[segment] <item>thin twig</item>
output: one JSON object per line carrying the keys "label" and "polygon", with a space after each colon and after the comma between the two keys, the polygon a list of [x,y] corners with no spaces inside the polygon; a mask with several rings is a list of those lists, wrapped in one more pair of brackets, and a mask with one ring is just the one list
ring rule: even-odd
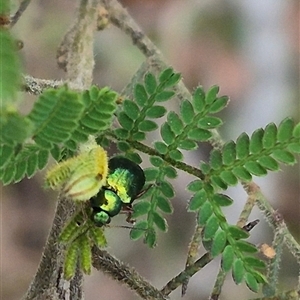
{"label": "thin twig", "polygon": [[15,14],[11,17],[10,23],[9,25],[11,29],[17,22],[28,6],[31,1],[32,0],[23,0],[20,4],[19,8]]}
{"label": "thin twig", "polygon": [[164,295],[168,295],[187,280],[188,279],[190,278],[204,267],[210,262],[212,261],[213,257],[207,252],[193,264],[189,266],[187,266],[185,270],[180,273],[166,284],[165,286],[161,291]]}
{"label": "thin twig", "polygon": [[60,80],[51,80],[35,78],[31,76],[27,75],[23,75],[23,84],[22,89],[26,92],[31,93],[29,94],[39,95],[46,89],[50,88],[54,88],[55,89],[60,87],[65,84],[66,84],[64,81]]}

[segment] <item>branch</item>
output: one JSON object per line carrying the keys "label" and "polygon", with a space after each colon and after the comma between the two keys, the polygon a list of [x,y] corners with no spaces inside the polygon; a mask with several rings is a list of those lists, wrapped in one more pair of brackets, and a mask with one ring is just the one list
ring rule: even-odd
{"label": "branch", "polygon": [[[23,298],[23,300],[39,299],[68,299],[66,287],[68,286],[67,282],[63,278],[63,272],[62,268],[63,258],[63,249],[60,243],[57,242],[63,226],[66,220],[68,220],[74,211],[74,204],[63,199],[59,199],[53,224],[45,248],[38,270],[26,294]],[[76,293],[73,292],[73,299],[81,299],[81,293],[79,288]]]}
{"label": "branch", "polygon": [[[83,290],[82,292],[83,278],[82,273],[78,271],[74,277],[69,283],[63,279],[63,268],[64,254],[62,246],[58,242],[58,238],[64,224],[70,217],[74,211],[74,204],[66,199],[60,199],[56,211],[53,224],[39,267],[38,271],[23,300],[36,299],[70,299],[79,300],[83,298]],[[70,39],[70,32],[67,33],[63,43],[67,50],[66,55],[66,60],[67,80],[69,87],[78,90],[88,89],[92,82],[94,61],[93,52],[93,34],[96,29],[97,13],[97,0],[81,0],[78,15],[71,31],[73,39]],[[35,93],[40,93],[46,87],[43,84],[56,86],[57,82],[53,81],[39,82],[38,88],[34,88],[34,80],[26,86],[30,86]],[[33,78],[26,78],[28,80]]]}
{"label": "branch", "polygon": [[100,270],[112,277],[113,279],[125,284],[129,288],[137,293],[141,297],[144,299],[156,299],[163,300],[167,299],[164,294],[159,291],[151,285],[137,273],[134,269],[129,267],[122,263],[118,260],[105,251],[99,249],[95,247],[92,249],[93,253],[93,266],[98,270]]}
{"label": "branch", "polygon": [[72,27],[66,34],[57,52],[58,63],[60,67],[67,71],[68,84],[71,89],[80,90],[88,89],[92,83],[93,77],[94,60],[93,47],[94,33],[97,28],[98,10],[98,0],[81,0],[77,18]]}

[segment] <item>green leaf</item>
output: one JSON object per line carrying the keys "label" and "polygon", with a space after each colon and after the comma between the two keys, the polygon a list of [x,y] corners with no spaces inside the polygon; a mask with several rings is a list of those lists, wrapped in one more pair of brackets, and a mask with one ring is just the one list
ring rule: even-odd
{"label": "green leaf", "polygon": [[155,107],[155,105],[151,107],[146,111],[146,116],[149,118],[159,118],[163,117],[166,113],[167,111],[165,107],[163,106],[156,105]]}
{"label": "green leaf", "polygon": [[150,205],[149,201],[144,201],[140,200],[142,201],[136,202],[133,206],[133,213],[132,217],[135,218],[136,218],[143,215],[147,214],[150,210]]}
{"label": "green leaf", "polygon": [[116,128],[118,129],[114,130],[115,135],[119,138],[122,139],[128,139],[129,137],[129,132],[126,130],[122,128]]}
{"label": "green leaf", "polygon": [[200,189],[202,190],[196,192],[190,200],[188,206],[188,210],[191,211],[195,211],[199,209],[204,203],[207,199],[207,194],[205,190],[204,189]]}
{"label": "green leaf", "polygon": [[[48,89],[44,92],[35,103],[33,108],[28,117],[35,124],[34,140],[40,145],[48,149],[51,149],[51,143],[58,143],[66,141],[70,137],[70,133],[78,126],[79,121],[82,117],[82,113],[84,108],[79,94],[68,90],[64,87],[57,90]],[[95,127],[90,128],[86,126],[80,126],[80,130],[84,130],[86,132],[96,132]],[[86,115],[86,120],[90,118],[89,115]]]}
{"label": "green leaf", "polygon": [[214,114],[224,109],[227,105],[229,101],[229,98],[227,96],[223,96],[221,97],[216,99],[211,105],[208,109],[209,111],[209,113]]}
{"label": "green leaf", "polygon": [[223,163],[228,166],[233,164],[235,162],[236,158],[236,146],[234,142],[232,141],[228,141],[223,147],[222,151],[222,155]]}
{"label": "green leaf", "polygon": [[191,182],[190,182],[187,187],[187,190],[191,192],[197,192],[201,190],[202,190],[203,186],[203,181],[199,180],[195,180]]}
{"label": "green leaf", "polygon": [[164,163],[163,159],[157,156],[151,156],[149,159],[150,162],[153,166],[158,167],[162,167],[160,166],[164,164]]}
{"label": "green leaf", "polygon": [[269,156],[263,156],[258,158],[258,163],[263,167],[269,170],[273,171],[277,171],[279,170],[279,166],[276,160]]}
{"label": "green leaf", "polygon": [[274,150],[272,154],[273,158],[274,158],[278,161],[288,165],[292,165],[296,163],[296,160],[292,153],[291,153],[288,151],[281,149],[276,149],[278,150]]}
{"label": "green leaf", "polygon": [[30,178],[35,174],[38,168],[38,156],[36,155],[33,155],[29,156],[29,157],[27,161],[27,167],[26,174],[27,172],[27,177]]}
{"label": "green leaf", "polygon": [[167,121],[172,131],[177,135],[181,134],[183,130],[184,126],[181,120],[177,114],[175,112],[171,111],[172,112],[169,112],[167,117]]}
{"label": "green leaf", "polygon": [[258,284],[255,277],[252,274],[248,272],[246,272],[245,275],[245,281],[249,289],[253,291],[254,292],[258,292],[259,288]]}
{"label": "green leaf", "polygon": [[148,96],[146,90],[144,86],[140,84],[136,84],[134,88],[134,97],[138,105],[141,107],[145,106],[146,103],[148,99]]}
{"label": "green leaf", "polygon": [[92,115],[87,115],[82,119],[81,119],[80,123],[83,125],[96,132],[98,130],[106,127],[106,123],[105,121],[98,118],[99,117],[93,118],[90,116]]}
{"label": "green leaf", "polygon": [[156,232],[153,230],[148,230],[145,237],[144,242],[151,248],[155,247],[156,243]]}
{"label": "green leaf", "polygon": [[90,100],[94,101],[98,99],[99,95],[99,88],[98,90],[97,86],[94,85],[90,87],[89,91],[85,91],[83,94],[83,97],[86,104],[88,105],[90,104]]}
{"label": "green leaf", "polygon": [[157,86],[156,80],[155,76],[151,73],[147,73],[145,76],[144,80],[145,84],[145,87],[148,94],[151,95],[155,93]]}
{"label": "green leaf", "polygon": [[213,170],[218,170],[222,167],[223,163],[222,159],[222,155],[219,149],[213,149],[210,153],[210,160],[209,162]]}
{"label": "green leaf", "polygon": [[243,280],[245,271],[242,260],[239,258],[235,260],[232,267],[232,275],[234,280],[236,284],[240,284]]}
{"label": "green leaf", "polygon": [[2,181],[4,185],[7,185],[13,181],[16,171],[16,167],[13,162],[13,164],[6,165],[8,166],[5,168],[5,172],[3,176],[2,177]]}
{"label": "green leaf", "polygon": [[27,118],[18,114],[17,112],[11,111],[4,111],[4,108],[0,113],[0,139],[1,143],[9,144],[11,145],[14,143],[23,143],[25,139],[29,137],[32,133],[33,129],[33,125],[31,121]]}
{"label": "green leaf", "polygon": [[177,172],[175,168],[171,166],[167,166],[164,168],[164,172],[167,177],[171,179],[173,179],[177,178]]}
{"label": "green leaf", "polygon": [[180,110],[181,116],[184,123],[187,124],[187,125],[192,123],[195,113],[194,115],[194,110],[192,105],[190,101],[186,100],[185,100],[181,103]]}
{"label": "green leaf", "polygon": [[168,123],[164,123],[161,127],[160,131],[161,135],[161,136],[163,140],[167,145],[171,145],[175,140],[175,135],[170,126]]}
{"label": "green leaf", "polygon": [[[16,96],[21,86],[21,79],[20,62],[17,51],[14,39],[11,36],[9,30],[3,30],[3,28],[0,32],[0,39],[1,43],[0,52],[0,63],[1,67],[0,78],[0,92],[1,108],[9,104],[9,100],[14,102],[17,98]],[[1,1],[2,6],[4,1]]]}
{"label": "green leaf", "polygon": [[300,144],[299,142],[297,143],[292,143],[288,145],[287,144],[287,149],[292,152],[299,154],[300,154]]}
{"label": "green leaf", "polygon": [[117,93],[113,91],[107,87],[105,87],[98,90],[99,92],[97,101],[101,100],[101,106],[99,106],[100,111],[106,112],[110,114],[110,115],[115,111],[116,107]]}
{"label": "green leaf", "polygon": [[220,174],[220,176],[223,182],[228,185],[231,186],[233,186],[237,184],[238,183],[238,179],[237,178],[233,173],[232,171],[222,171]]}
{"label": "green leaf", "polygon": [[202,87],[198,87],[194,92],[193,94],[192,103],[194,108],[197,113],[202,112],[205,106],[205,95],[204,91]]}
{"label": "green leaf", "polygon": [[164,70],[159,74],[159,82],[162,83],[163,83],[169,80],[170,78],[174,73],[173,68],[168,68]]}
{"label": "green leaf", "polygon": [[39,151],[38,156],[38,169],[41,170],[47,165],[49,156],[49,151],[47,150],[43,150],[43,149]]}
{"label": "green leaf", "polygon": [[252,253],[256,253],[258,250],[256,246],[246,241],[242,240],[237,240],[235,244],[238,249],[242,252]]}
{"label": "green leaf", "polygon": [[268,149],[273,148],[277,141],[277,128],[275,124],[273,123],[271,123],[267,125],[264,131],[262,142],[263,146],[263,148]]}
{"label": "green leaf", "polygon": [[201,141],[205,141],[209,140],[212,136],[212,133],[209,131],[204,129],[198,128],[192,128],[188,133],[188,138],[193,139],[191,140]]}
{"label": "green leaf", "polygon": [[145,133],[140,131],[138,132],[134,132],[136,133],[132,134],[132,139],[136,141],[141,141],[145,140]]}
{"label": "green leaf", "polygon": [[216,117],[208,116],[206,116],[202,118],[198,121],[198,124],[197,124],[199,128],[208,129],[213,129],[218,127],[222,125],[223,123],[221,119]]}
{"label": "green leaf", "polygon": [[198,148],[198,144],[194,141],[189,139],[185,139],[181,141],[180,141],[178,145],[178,148],[185,150],[194,150]]}
{"label": "green leaf", "polygon": [[261,260],[257,258],[250,256],[248,256],[244,258],[244,262],[248,264],[253,268],[259,268],[263,269],[266,268],[266,264]]}
{"label": "green leaf", "polygon": [[267,170],[258,163],[254,161],[247,161],[244,166],[248,172],[249,171],[252,174],[258,176],[263,176],[267,174]]}
{"label": "green leaf", "polygon": [[293,130],[293,137],[298,138],[300,138],[300,123],[296,124],[296,125]]}
{"label": "green leaf", "polygon": [[[70,139],[68,140],[64,143],[65,147],[74,152],[76,152],[78,147],[77,143],[74,140]],[[58,144],[54,144],[53,147],[56,145]],[[53,148],[50,150],[51,151]]]}
{"label": "green leaf", "polygon": [[55,146],[50,150],[50,152],[52,156],[56,161],[60,161],[62,156],[61,150],[57,145],[53,145]]}
{"label": "green leaf", "polygon": [[26,161],[23,163],[19,163],[16,167],[16,171],[14,177],[14,181],[15,183],[18,182],[24,178],[26,171],[27,166]]}
{"label": "green leaf", "polygon": [[74,147],[76,148],[77,143],[83,143],[87,141],[88,139],[88,134],[85,132],[84,132],[77,130],[80,128],[78,128],[74,131],[73,132],[71,137],[67,142],[66,140],[65,145],[74,151],[75,151]]}
{"label": "green leaf", "polygon": [[117,144],[118,149],[122,152],[126,152],[130,150],[131,148],[130,144],[128,142],[122,141],[118,141]]}
{"label": "green leaf", "polygon": [[136,103],[130,100],[126,99],[123,102],[123,109],[126,114],[130,119],[135,120],[139,117],[140,113],[140,110]]}
{"label": "green leaf", "polygon": [[146,179],[147,182],[154,181],[155,181],[158,177],[159,172],[157,168],[148,168],[144,169],[144,172]]}
{"label": "green leaf", "polygon": [[174,189],[172,185],[168,182],[166,181],[162,181],[159,186],[159,188],[164,196],[168,198],[173,198],[175,195]]}
{"label": "green leaf", "polygon": [[132,119],[124,112],[120,112],[118,116],[118,120],[121,126],[125,129],[129,131],[131,131],[133,129],[134,125],[134,123]]}
{"label": "green leaf", "polygon": [[208,90],[206,94],[205,101],[207,104],[211,104],[216,100],[218,92],[219,92],[219,87],[215,85],[213,86]]}
{"label": "green leaf", "polygon": [[222,254],[222,260],[221,264],[222,268],[225,272],[227,272],[231,269],[234,259],[234,251],[231,245],[227,245],[224,250]]}
{"label": "green leaf", "polygon": [[154,143],[154,147],[158,152],[162,154],[166,154],[168,152],[168,148],[166,144],[162,142],[158,141]]}
{"label": "green leaf", "polygon": [[142,160],[139,154],[134,152],[130,152],[126,154],[126,157],[131,160],[137,164],[139,164],[143,161]]}
{"label": "green leaf", "polygon": [[9,161],[12,156],[14,152],[14,148],[10,145],[2,144],[0,150],[0,168],[4,167]]}
{"label": "green leaf", "polygon": [[258,283],[262,283],[264,284],[268,282],[265,276],[259,272],[254,270],[251,270],[252,275],[253,275]]}
{"label": "green leaf", "polygon": [[169,199],[166,198],[161,196],[156,197],[157,205],[160,209],[161,211],[165,213],[170,214],[173,212],[173,208],[169,200]]}
{"label": "green leaf", "polygon": [[165,219],[166,218],[164,218],[158,213],[154,211],[153,214],[153,221],[156,225],[161,231],[166,232],[167,230],[167,223]]}
{"label": "green leaf", "polygon": [[249,233],[244,230],[241,228],[235,225],[230,225],[228,228],[228,230],[230,234],[233,238],[237,240],[241,239],[245,239],[249,237]]}
{"label": "green leaf", "polygon": [[287,142],[293,135],[294,123],[292,119],[290,118],[286,118],[280,123],[278,128],[277,137],[278,141],[282,143]]}
{"label": "green leaf", "polygon": [[143,120],[138,126],[139,130],[147,132],[153,131],[157,129],[158,127],[158,125],[154,122],[150,120]]}
{"label": "green leaf", "polygon": [[217,217],[213,214],[212,214],[207,221],[207,222],[204,229],[204,234],[203,239],[208,240],[212,239],[217,231],[219,227],[219,222]]}
{"label": "green leaf", "polygon": [[160,82],[162,87],[164,88],[173,86],[178,83],[181,78],[181,74],[179,73],[174,73],[173,69],[172,68],[168,68],[161,72],[161,73],[159,76],[159,82]]}
{"label": "green leaf", "polygon": [[263,140],[263,133],[264,135],[263,129],[260,128],[253,132],[253,133],[250,140],[250,152],[253,154],[258,154],[262,151],[263,147],[262,138]]}
{"label": "green leaf", "polygon": [[137,240],[142,237],[145,233],[145,231],[148,227],[148,222],[146,221],[140,221],[136,223],[133,228],[130,232],[130,238],[133,240]]}
{"label": "green leaf", "polygon": [[181,74],[179,73],[173,73],[167,82],[165,82],[163,86],[165,87],[163,88],[170,87],[171,87],[175,85],[179,82],[181,78]]}
{"label": "green leaf", "polygon": [[212,176],[211,179],[213,183],[222,189],[225,190],[229,187],[228,186],[219,176]]}
{"label": "green leaf", "polygon": [[244,167],[240,166],[236,167],[235,166],[232,170],[232,172],[235,176],[244,181],[248,182],[252,180],[252,176]]}
{"label": "green leaf", "polygon": [[223,250],[226,244],[227,240],[225,231],[224,231],[221,229],[219,229],[215,235],[213,239],[213,242],[211,252],[212,256],[215,257],[220,254]]}
{"label": "green leaf", "polygon": [[206,175],[207,175],[209,174],[211,170],[210,165],[204,162],[200,162],[200,168],[202,172]]}
{"label": "green leaf", "polygon": [[219,206],[230,206],[233,202],[233,198],[232,200],[229,196],[222,194],[214,194],[212,198],[213,201]]}
{"label": "green leaf", "polygon": [[155,95],[155,101],[158,102],[163,102],[168,100],[174,96],[175,94],[175,92],[173,91],[163,91]]}
{"label": "green leaf", "polygon": [[206,201],[201,207],[200,212],[199,210],[198,223],[200,225],[205,225],[208,219],[211,215],[213,211],[212,207],[209,201]]}
{"label": "green leaf", "polygon": [[242,160],[248,157],[249,155],[249,148],[250,142],[249,137],[246,133],[242,133],[238,138],[236,142],[236,154],[238,159]]}
{"label": "green leaf", "polygon": [[170,158],[176,161],[181,161],[183,159],[183,155],[178,149],[174,149],[170,151],[169,154]]}

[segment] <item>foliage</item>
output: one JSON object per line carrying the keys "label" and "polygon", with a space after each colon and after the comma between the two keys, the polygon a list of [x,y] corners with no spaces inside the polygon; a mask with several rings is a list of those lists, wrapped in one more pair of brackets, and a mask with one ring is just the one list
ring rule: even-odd
{"label": "foliage", "polygon": [[[286,118],[277,126],[272,122],[263,129],[257,129],[250,137],[243,132],[236,141],[229,141],[220,149],[212,149],[208,162],[199,162],[198,168],[184,164],[182,150],[191,151],[198,149],[202,142],[210,141],[213,135],[212,130],[219,128],[222,124],[222,120],[214,115],[227,107],[228,100],[226,96],[218,96],[219,87],[213,86],[206,93],[201,86],[194,91],[191,101],[187,100],[182,101],[179,113],[168,111],[163,104],[175,96],[174,87],[182,78],[170,68],[162,71],[157,78],[151,73],[146,74],[143,81],[135,85],[133,99],[123,99],[117,110],[116,93],[107,88],[98,89],[94,86],[82,93],[71,91],[67,87],[46,90],[37,100],[31,112],[25,117],[5,109],[1,121],[1,163],[0,176],[3,183],[7,184],[20,181],[26,176],[31,177],[46,166],[50,155],[57,161],[74,156],[79,146],[87,142],[89,135],[93,135],[104,145],[114,142],[123,155],[138,163],[143,161],[137,151],[148,154],[151,167],[144,170],[147,183],[151,187],[139,202],[134,203],[132,217],[138,219],[130,234],[134,241],[144,236],[144,242],[150,247],[154,247],[157,240],[157,229],[166,232],[168,227],[164,214],[169,214],[173,212],[171,200],[175,195],[175,190],[170,180],[176,178],[178,169],[191,174],[197,178],[186,187],[192,194],[188,206],[188,210],[197,214],[197,225],[203,228],[202,235],[203,245],[211,257],[222,256],[221,266],[224,272],[232,271],[232,277],[237,284],[245,281],[250,290],[257,292],[260,286],[268,281],[261,270],[265,270],[265,263],[254,255],[259,250],[246,240],[249,236],[248,232],[242,228],[228,223],[221,207],[229,206],[235,201],[223,193],[230,186],[234,186],[239,182],[250,182],[253,176],[264,176],[269,171],[279,171],[280,164],[293,165],[296,161],[294,154],[300,153],[300,124],[294,125],[292,119]],[[86,273],[91,273],[91,249],[93,244],[103,247],[106,243],[103,234],[103,228],[95,228],[89,217],[91,213],[89,207],[83,208],[79,206],[77,212],[63,230],[59,240],[67,245],[65,264],[65,276],[71,279],[79,259],[82,270]],[[148,133],[159,129],[161,140],[155,142],[152,148],[143,143]],[[61,174],[63,180],[71,174],[67,163],[67,173]],[[155,120],[164,117],[165,121],[160,127]],[[117,122],[113,122],[115,114]],[[15,137],[10,132],[16,132]]]}
{"label": "foliage", "polygon": [[[6,118],[1,119],[1,139],[0,174],[3,184],[7,184],[20,181],[26,176],[30,178],[39,170],[43,169],[46,165],[50,156],[59,161],[62,159],[73,155],[77,149],[79,144],[87,141],[90,134],[95,134],[110,127],[113,114],[116,108],[116,93],[107,88],[99,89],[93,85],[90,90],[82,93],[73,92],[64,87],[56,90],[52,89],[47,90],[39,97],[30,113],[25,117],[16,113],[10,114],[10,112],[4,110],[3,114]],[[24,120],[20,125],[19,120]],[[16,132],[16,138],[13,132]]]}
{"label": "foliage", "polygon": [[[17,100],[17,92],[20,88],[21,84],[20,67],[20,63],[19,58],[17,54],[17,49],[16,42],[11,35],[10,32],[0,27],[0,64],[1,68],[0,77],[0,95],[1,107],[11,106],[9,105]],[[6,12],[5,5],[1,0],[0,5],[0,10]]]}

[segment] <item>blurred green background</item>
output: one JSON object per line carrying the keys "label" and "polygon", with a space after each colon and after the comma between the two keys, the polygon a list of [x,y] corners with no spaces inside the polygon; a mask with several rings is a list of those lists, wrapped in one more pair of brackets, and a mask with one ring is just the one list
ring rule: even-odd
{"label": "blurred green background", "polygon": [[[280,0],[249,1],[237,0],[186,1],[174,0],[123,0],[123,4],[136,21],[162,52],[167,60],[177,71],[182,73],[184,82],[191,91],[200,84],[207,88],[215,84],[220,85],[220,93],[230,96],[231,100],[228,107],[222,114],[225,124],[220,131],[225,140],[234,139],[243,131],[249,133],[271,122],[278,123],[288,115],[299,121],[299,2]],[[37,268],[52,221],[55,209],[56,193],[41,188],[44,174],[40,173],[33,178],[1,189],[1,299],[10,300],[20,299],[25,292]],[[185,210],[190,196],[183,188],[192,178],[183,173],[173,182],[177,196],[173,200],[174,214],[166,217],[169,224],[168,234],[160,233],[156,249],[149,249],[141,242],[130,241],[128,230],[121,228],[107,228],[106,233],[109,244],[108,251],[123,261],[136,268],[138,272],[159,288],[176,275],[184,268],[188,243],[193,232],[195,216]],[[56,49],[73,21],[77,1],[71,0],[33,1],[13,29],[15,36],[23,41],[25,46],[20,52],[24,66],[24,73],[38,78],[51,79],[64,79],[65,74],[56,65]],[[109,29],[95,34],[95,58],[94,83],[100,86],[109,86],[118,91],[123,89],[144,59],[143,55],[132,44],[130,38],[111,25]],[[282,213],[291,231],[299,242],[300,238],[299,166],[283,168],[284,172],[269,175],[265,178],[255,179],[275,209]],[[85,296],[86,300],[99,299],[139,299],[134,294],[104,275],[94,271],[85,281]],[[207,266],[191,279],[185,300],[207,299],[215,280],[219,265],[218,260]],[[298,271],[295,259],[285,249],[281,271],[282,290],[292,288],[296,284]],[[225,211],[230,223],[235,223],[247,196],[239,185],[227,191],[236,203]],[[244,285],[235,286],[229,273],[223,291],[222,300],[255,298]],[[259,211],[255,210],[250,218],[262,220],[251,234],[251,241],[256,244],[272,241],[272,233]],[[200,150],[186,155],[186,161],[195,166],[207,158],[209,147],[204,145]],[[34,103],[36,97],[26,94],[20,94],[20,110],[26,114]],[[125,216],[116,216],[111,224],[125,225]],[[180,299],[180,288],[170,295],[170,299]],[[160,137],[153,133],[149,139],[149,145]],[[174,102],[167,109],[176,110],[178,104]],[[15,1],[16,8],[20,1]],[[148,166],[145,160],[143,167]]]}

